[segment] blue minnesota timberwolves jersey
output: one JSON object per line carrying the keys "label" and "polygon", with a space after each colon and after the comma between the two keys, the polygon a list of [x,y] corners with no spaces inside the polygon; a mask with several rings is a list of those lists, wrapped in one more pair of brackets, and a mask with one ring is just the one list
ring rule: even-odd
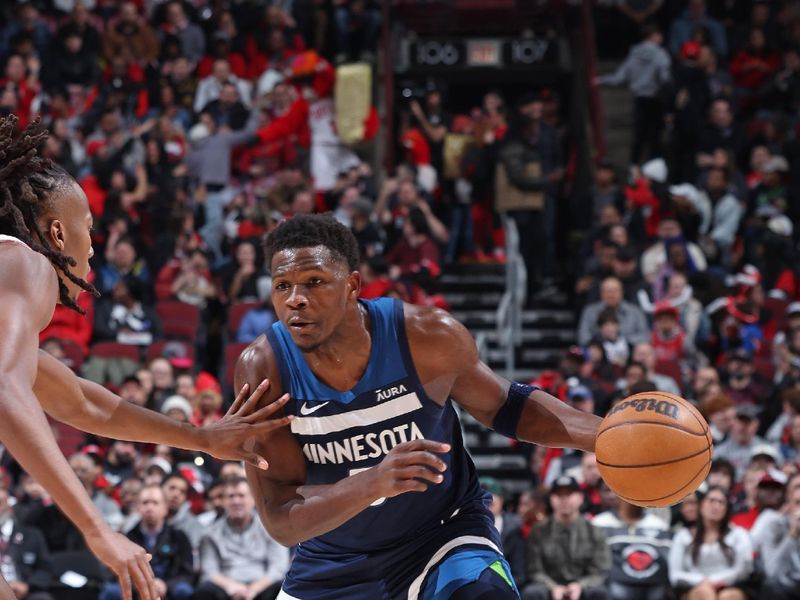
{"label": "blue minnesota timberwolves jersey", "polygon": [[[447,521],[460,512],[473,515],[473,533],[496,540],[492,519],[485,507],[487,496],[480,488],[474,464],[464,448],[459,422],[450,399],[442,407],[427,396],[415,370],[406,337],[402,301],[383,298],[362,303],[369,311],[371,330],[371,353],[365,372],[356,387],[344,392],[333,389],[316,378],[282,323],[274,323],[268,333],[268,338],[278,361],[283,389],[291,395],[288,411],[296,416],[290,427],[304,453],[307,469],[306,484],[331,484],[378,464],[394,446],[406,441],[424,438],[451,444],[451,452],[440,456],[447,464],[443,482],[422,493],[409,492],[393,498],[376,500],[373,505],[334,530],[301,544],[284,588],[293,598],[298,582],[348,580],[371,577],[385,567],[395,574],[402,571],[397,562],[414,561],[407,549],[422,558],[422,549],[440,542],[445,535],[457,536],[442,529]],[[295,592],[300,598],[338,597]],[[379,595],[373,589],[371,598],[396,597],[392,592]],[[370,597],[353,591],[347,597]],[[409,577],[416,567],[409,567]]]}

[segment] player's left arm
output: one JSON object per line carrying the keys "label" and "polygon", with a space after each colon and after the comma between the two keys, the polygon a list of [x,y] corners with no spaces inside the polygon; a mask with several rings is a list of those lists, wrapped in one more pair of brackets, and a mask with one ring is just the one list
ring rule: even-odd
{"label": "player's left arm", "polygon": [[406,319],[409,340],[417,369],[424,382],[451,381],[450,396],[482,424],[523,441],[553,447],[569,447],[594,452],[597,432],[601,419],[597,416],[576,410],[544,391],[515,384],[496,374],[480,359],[474,340],[468,330],[448,313],[440,310],[420,309]]}
{"label": "player's left arm", "polygon": [[154,411],[130,403],[96,383],[80,378],[58,360],[40,350],[34,392],[44,409],[51,417],[87,432],[115,439],[168,445],[174,447],[205,452],[223,460],[242,460],[264,469],[267,462],[254,451],[255,440],[260,436],[288,423],[287,419],[269,419],[288,399],[282,398],[258,410],[256,406],[267,386],[259,386],[248,398],[245,389],[241,392],[226,416],[222,420],[207,427],[197,428],[187,423],[181,423]]}

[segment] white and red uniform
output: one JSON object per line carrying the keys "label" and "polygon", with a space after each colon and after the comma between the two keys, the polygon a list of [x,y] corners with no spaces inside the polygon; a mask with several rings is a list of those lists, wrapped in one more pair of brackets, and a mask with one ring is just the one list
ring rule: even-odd
{"label": "white and red uniform", "polygon": [[[268,143],[294,135],[302,145],[310,143],[310,168],[314,183],[315,192],[325,192],[333,188],[338,174],[360,163],[356,154],[343,144],[336,130],[333,94],[335,72],[332,66],[313,51],[303,53],[295,58],[294,76],[314,76],[310,88],[313,92],[308,99],[302,96],[303,89],[285,114],[259,130],[256,134],[263,143]],[[379,123],[377,112],[373,107],[365,122],[365,139],[370,140],[376,135]]]}

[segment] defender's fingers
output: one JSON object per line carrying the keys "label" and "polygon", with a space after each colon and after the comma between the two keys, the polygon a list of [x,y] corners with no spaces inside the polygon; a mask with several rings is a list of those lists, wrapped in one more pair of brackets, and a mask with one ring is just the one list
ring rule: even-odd
{"label": "defender's fingers", "polygon": [[254,435],[265,433],[284,427],[289,424],[296,418],[293,414],[276,419],[269,419],[259,423],[254,424],[252,428],[254,431]]}
{"label": "defender's fingers", "polygon": [[122,596],[122,600],[132,600],[132,596],[131,579],[126,569],[123,573],[118,576],[118,579],[120,586]]}
{"label": "defender's fingers", "polygon": [[159,599],[159,594],[155,582],[155,576],[151,564],[151,560],[152,556],[149,554],[143,554],[138,558],[139,565],[144,575],[148,581],[152,597],[157,600]]}
{"label": "defender's fingers", "polygon": [[286,405],[290,398],[288,392],[269,404],[257,410],[245,418],[248,423],[256,423],[267,418],[276,412],[281,408]]}
{"label": "defender's fingers", "polygon": [[239,409],[244,401],[249,390],[249,384],[245,383],[240,390],[233,403],[227,412],[228,415],[235,414]]}
{"label": "defender's fingers", "polygon": [[259,401],[264,393],[269,387],[270,383],[268,379],[264,379],[253,391],[242,407],[241,411],[241,415],[244,416],[248,415],[254,411]]}
{"label": "defender's fingers", "polygon": [[133,581],[134,586],[139,595],[141,600],[157,600],[157,594],[154,595],[151,587],[152,579],[150,582],[143,572],[138,562],[135,562],[129,566],[129,572]]}

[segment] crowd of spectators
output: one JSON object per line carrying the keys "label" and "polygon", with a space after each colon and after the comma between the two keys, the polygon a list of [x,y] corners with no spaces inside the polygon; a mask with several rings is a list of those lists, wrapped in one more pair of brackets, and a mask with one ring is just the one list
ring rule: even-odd
{"label": "crowd of spectators", "polygon": [[[361,0],[230,3],[224,2],[57,0],[1,3],[0,16],[0,115],[16,114],[20,130],[39,117],[52,133],[42,151],[74,176],[85,191],[94,217],[92,279],[101,297],[84,294],[79,301],[86,317],[59,306],[51,324],[41,335],[41,347],[83,375],[116,391],[123,399],[200,427],[220,419],[232,397],[232,366],[243,346],[262,334],[275,318],[269,300],[270,277],[263,264],[260,237],[282,220],[296,213],[329,210],[356,231],[379,294],[415,287],[421,259],[415,251],[426,224],[418,221],[416,187],[406,208],[417,225],[399,236],[408,245],[388,264],[382,255],[391,248],[373,210],[377,194],[369,160],[378,123],[374,108],[360,116],[365,132],[344,142],[337,127],[335,83],[340,65],[374,70],[382,17],[379,3]],[[271,539],[255,514],[255,504],[241,465],[221,463],[203,455],[87,436],[68,461],[107,522],[147,549],[162,599],[274,599],[289,564],[290,552]],[[88,551],[82,537],[45,493],[0,446],[0,566],[19,599],[120,599],[120,588]],[[355,90],[364,97],[373,97],[368,83]],[[430,256],[431,268],[439,261],[438,246]],[[385,209],[395,211],[394,195]],[[430,302],[422,290],[415,297]]]}
{"label": "crowd of spectators", "polygon": [[657,390],[677,394],[693,402],[708,420],[715,440],[714,465],[704,485],[672,510],[642,510],[612,496],[598,477],[595,458],[567,450],[534,448],[530,468],[538,487],[538,509],[532,512],[527,500],[518,506],[521,522],[534,525],[527,536],[526,569],[517,575],[525,598],[684,598],[693,599],[791,598],[800,595],[800,453],[800,296],[797,284],[798,192],[796,183],[799,103],[796,88],[800,15],[792,2],[601,2],[595,9],[602,19],[621,21],[640,34],[614,71],[596,77],[596,86],[625,85],[630,90],[634,124],[626,164],[599,161],[583,208],[595,218],[583,233],[574,292],[578,322],[575,345],[565,352],[556,369],[543,372],[535,382],[576,408],[601,415],[630,394]]}
{"label": "crowd of spectators", "polygon": [[[372,97],[372,88],[343,68],[357,64],[373,70],[382,18],[379,3],[363,0],[230,3],[55,0],[4,4],[0,10],[0,112],[17,114],[21,126],[40,115],[53,133],[44,150],[79,179],[95,216],[93,279],[102,297],[80,296],[86,318],[61,307],[41,337],[42,348],[129,401],[201,427],[220,418],[232,396],[232,366],[240,351],[274,321],[259,238],[282,220],[296,213],[329,211],[351,228],[359,243],[364,298],[388,296],[447,308],[438,279],[443,267],[458,260],[503,262],[504,240],[494,202],[513,194],[532,304],[547,297],[567,272],[557,260],[560,206],[575,191],[565,107],[557,90],[540,88],[515,97],[484,89],[479,107],[458,106],[442,82],[430,81],[400,100],[397,118],[398,165],[384,177],[371,161],[380,122],[373,106],[362,114],[355,141],[339,127],[336,79]],[[531,459],[531,490],[516,498],[504,493],[501,482],[485,480],[509,562],[524,599],[668,598],[671,590],[692,600],[798,597],[800,585],[800,274],[797,270],[797,182],[800,15],[791,2],[726,3],[621,1],[596,3],[642,35],[617,70],[597,80],[631,89],[636,123],[627,166],[600,160],[573,223],[579,241],[573,295],[579,321],[575,345],[535,383],[579,409],[602,415],[630,393],[658,390],[679,394],[697,404],[711,425],[717,450],[707,483],[672,511],[645,511],[617,499],[601,482],[593,455],[522,446]],[[288,566],[291,553],[271,540],[256,517],[241,466],[199,454],[88,437],[69,461],[108,522],[150,550],[161,591],[171,598],[271,598]],[[117,599],[121,592],[89,555],[80,535],[33,480],[0,452],[0,568],[20,598],[48,600],[67,588],[84,589],[87,598]]]}

